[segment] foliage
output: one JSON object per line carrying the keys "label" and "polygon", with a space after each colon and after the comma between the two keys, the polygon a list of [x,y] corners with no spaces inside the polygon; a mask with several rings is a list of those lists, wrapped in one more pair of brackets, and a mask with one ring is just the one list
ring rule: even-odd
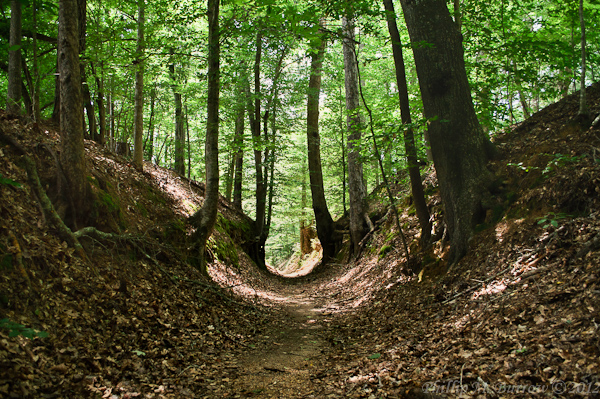
{"label": "foliage", "polygon": [[0,319],[0,327],[9,331],[9,337],[23,336],[23,337],[31,339],[38,337],[41,338],[45,338],[49,336],[48,332],[42,331],[37,331],[31,328],[29,328],[5,318]]}
{"label": "foliage", "polygon": [[571,216],[564,213],[559,213],[549,212],[547,215],[537,218],[537,224],[539,225],[543,225],[542,227],[545,229],[549,227],[557,228],[559,224],[559,220],[566,218]]}
{"label": "foliage", "polygon": [[5,178],[1,173],[0,176],[0,184],[5,185],[11,186],[19,188],[22,187],[21,183],[20,183],[8,178]]}

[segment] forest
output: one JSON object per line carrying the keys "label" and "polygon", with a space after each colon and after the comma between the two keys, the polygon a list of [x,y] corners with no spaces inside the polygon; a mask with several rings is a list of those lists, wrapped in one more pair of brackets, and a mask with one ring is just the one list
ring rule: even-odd
{"label": "forest", "polygon": [[330,1],[240,0],[226,1],[0,0],[0,198],[0,396],[9,398],[250,397],[283,398],[598,397],[600,342],[598,296],[600,157],[600,4],[595,0],[503,0],[490,4],[469,0]]}

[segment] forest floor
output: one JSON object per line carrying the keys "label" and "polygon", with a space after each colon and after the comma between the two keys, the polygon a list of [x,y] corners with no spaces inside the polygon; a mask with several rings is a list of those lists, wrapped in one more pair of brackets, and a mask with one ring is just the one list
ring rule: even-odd
{"label": "forest floor", "polygon": [[[57,133],[51,128],[0,116],[0,397],[13,398],[426,398],[600,397],[600,128],[584,130],[569,122],[577,110],[577,97],[572,96],[545,109],[495,138],[502,157],[489,165],[500,181],[485,222],[478,228],[467,257],[449,270],[444,259],[448,245],[438,241],[424,253],[411,246],[417,267],[407,268],[400,240],[384,204],[372,199],[376,228],[357,258],[342,260],[317,273],[292,279],[257,270],[236,243],[244,235],[235,229],[249,221],[222,199],[219,212],[222,216],[210,247],[215,259],[210,268],[211,282],[187,264],[190,228],[185,222],[202,201],[202,185],[176,176],[172,171],[147,164],[142,174],[125,161],[91,142],[85,143],[93,182],[105,214],[98,228],[119,233],[121,238],[79,237],[89,258],[83,259],[59,237],[33,194],[20,160],[22,149],[37,163],[43,185],[51,196],[56,176]],[[408,200],[403,201],[402,223],[410,243],[418,237],[417,222]],[[441,205],[434,188],[435,177],[431,170],[427,176],[429,204],[440,229]],[[600,114],[600,84],[587,90],[592,114]]]}

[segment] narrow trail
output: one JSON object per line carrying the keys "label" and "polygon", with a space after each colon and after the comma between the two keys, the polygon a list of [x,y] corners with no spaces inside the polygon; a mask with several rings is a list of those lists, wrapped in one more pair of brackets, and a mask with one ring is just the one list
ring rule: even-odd
{"label": "narrow trail", "polygon": [[230,384],[234,391],[231,397],[290,398],[313,398],[319,396],[310,382],[316,368],[315,364],[328,344],[323,336],[323,322],[326,316],[322,311],[321,303],[311,298],[306,289],[301,286],[288,286],[289,294],[285,303],[280,305],[278,321],[273,325],[269,325],[258,334],[256,344],[248,348],[246,355],[239,359],[237,373],[231,377]]}

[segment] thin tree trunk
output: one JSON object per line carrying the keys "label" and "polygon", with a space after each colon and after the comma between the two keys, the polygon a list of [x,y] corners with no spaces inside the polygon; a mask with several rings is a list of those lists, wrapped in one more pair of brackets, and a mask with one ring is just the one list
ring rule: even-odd
{"label": "thin tree trunk", "polygon": [[586,70],[586,39],[585,24],[583,4],[583,0],[579,0],[579,13],[581,32],[581,65],[580,88],[580,105],[578,115],[582,121],[587,121],[586,125],[589,124],[589,110],[587,105],[586,92],[586,84],[585,80]]}
{"label": "thin tree trunk", "polygon": [[173,62],[169,67],[170,75],[172,83],[172,88],[174,96],[175,114],[175,143],[174,166],[175,171],[182,176],[185,176],[185,150],[185,139],[183,127],[182,104],[182,98],[176,83],[175,65]]}
{"label": "thin tree trunk", "polygon": [[21,59],[21,64],[22,78],[21,93],[21,95],[26,115],[31,116],[33,113],[33,102],[32,97],[29,93],[34,93],[34,85],[33,80],[26,61],[24,55]]}
{"label": "thin tree trunk", "polygon": [[391,37],[396,76],[401,113],[401,118],[404,125],[404,142],[407,161],[407,166],[409,174],[414,204],[421,228],[421,247],[424,248],[429,242],[431,235],[431,229],[430,216],[424,194],[419,168],[416,148],[412,126],[412,120],[410,110],[410,106],[403,54],[401,41],[396,22],[396,16],[392,0],[384,0],[388,29]]}
{"label": "thin tree trunk", "polygon": [[187,172],[187,178],[190,179],[191,173],[191,145],[190,138],[189,119],[187,103],[187,99],[184,106],[185,114],[186,135],[187,147],[187,159],[188,163]]}
{"label": "thin tree trunk", "polygon": [[206,164],[206,184],[205,197],[202,208],[195,217],[197,218],[196,247],[199,261],[198,266],[203,274],[208,275],[207,262],[205,253],[206,243],[213,230],[217,217],[219,178],[218,149],[219,121],[219,56],[220,49],[219,38],[219,0],[208,0],[208,18],[209,24],[208,47],[208,82],[207,105],[207,124],[205,150]]}
{"label": "thin tree trunk", "polygon": [[143,86],[144,84],[144,49],[145,45],[144,40],[145,9],[144,0],[138,0],[137,42],[135,69],[135,84],[134,117],[134,145],[133,164],[137,170],[143,170],[143,116],[144,94]]}
{"label": "thin tree trunk", "polygon": [[[234,146],[234,156],[235,166],[233,192],[233,203],[236,208],[240,210],[242,209],[242,190],[243,168],[243,145],[244,123],[245,107],[243,103],[239,103],[235,125]],[[242,92],[243,88],[239,91]]]}
{"label": "thin tree trunk", "polygon": [[335,257],[341,245],[342,238],[340,234],[336,232],[334,220],[329,212],[325,196],[320,149],[319,120],[319,100],[321,88],[321,79],[323,60],[325,53],[326,39],[321,36],[321,44],[311,53],[311,69],[308,87],[307,106],[307,139],[309,172],[312,203],[316,224],[317,233],[323,249],[323,265]]}
{"label": "thin tree trunk", "polygon": [[51,119],[54,124],[60,125],[60,82],[59,65],[59,61],[60,51],[57,45],[57,60],[56,69],[55,82],[54,101],[54,105],[52,114]]}
{"label": "thin tree trunk", "polygon": [[228,159],[229,157],[227,171],[225,175],[225,197],[227,201],[231,201],[232,199],[233,187],[233,183],[235,171],[235,150],[233,147],[228,154]]}
{"label": "thin tree trunk", "polygon": [[356,254],[359,249],[359,243],[369,230],[365,220],[366,212],[365,202],[366,190],[363,179],[363,167],[360,157],[360,145],[362,125],[359,110],[360,103],[358,85],[358,77],[356,67],[354,21],[343,16],[342,25],[344,34],[343,45],[345,76],[346,108],[348,112],[347,125],[349,131],[348,140],[348,179],[350,207],[350,232],[352,244],[352,252]]}
{"label": "thin tree trunk", "polygon": [[410,265],[410,256],[406,238],[400,223],[400,216],[397,209],[395,196],[392,194],[391,187],[387,178],[382,160],[381,154],[379,150],[374,130],[374,124],[371,110],[365,100],[360,79],[361,79],[360,71],[357,59],[357,72],[359,80],[359,88],[361,97],[369,118],[369,122],[375,155],[382,174],[383,181],[392,209],[395,218],[396,228],[401,238],[401,240],[405,254],[407,265]]}
{"label": "thin tree trunk", "polygon": [[[342,157],[341,161],[342,173],[342,182],[341,180],[342,188],[342,201],[344,216],[347,212],[347,202],[346,198],[347,186],[346,172],[347,168],[346,155],[346,146],[344,120],[343,121],[344,111],[344,106],[341,100],[340,101],[339,126],[341,138],[341,147]],[[342,90],[340,86],[340,91]]]}
{"label": "thin tree trunk", "polygon": [[104,146],[106,142],[107,133],[106,116],[106,106],[105,102],[104,91],[103,78],[97,75],[95,76],[97,87],[97,100],[99,123],[99,133],[97,138],[97,142],[102,146]]}
{"label": "thin tree trunk", "polygon": [[148,140],[147,147],[145,144],[144,148],[147,155],[147,160],[151,162],[154,154],[154,120],[156,93],[156,85],[154,85],[151,90],[150,97],[150,111],[148,129]]}
{"label": "thin tree trunk", "polygon": [[249,114],[252,133],[256,176],[256,193],[255,240],[250,256],[255,262],[259,268],[266,269],[265,262],[265,251],[264,246],[266,239],[264,236],[264,232],[266,209],[266,189],[263,172],[263,163],[261,147],[262,147],[261,132],[261,103],[260,98],[261,94],[260,75],[260,65],[262,53],[262,33],[258,32],[256,40],[256,51],[254,67],[254,104],[249,107]]}
{"label": "thin tree trunk", "polygon": [[40,78],[38,58],[37,37],[37,0],[33,0],[32,8],[33,7],[32,13],[33,23],[33,76],[34,82],[32,94],[33,109],[33,113],[34,121],[39,123],[41,121],[40,98]]}
{"label": "thin tree trunk", "polygon": [[22,83],[22,75],[21,70],[22,66],[21,55],[21,46],[22,30],[21,19],[22,9],[20,0],[11,0],[11,17],[10,28],[9,51],[8,76],[7,99],[7,104],[6,109],[9,114],[19,115],[21,113]]}

